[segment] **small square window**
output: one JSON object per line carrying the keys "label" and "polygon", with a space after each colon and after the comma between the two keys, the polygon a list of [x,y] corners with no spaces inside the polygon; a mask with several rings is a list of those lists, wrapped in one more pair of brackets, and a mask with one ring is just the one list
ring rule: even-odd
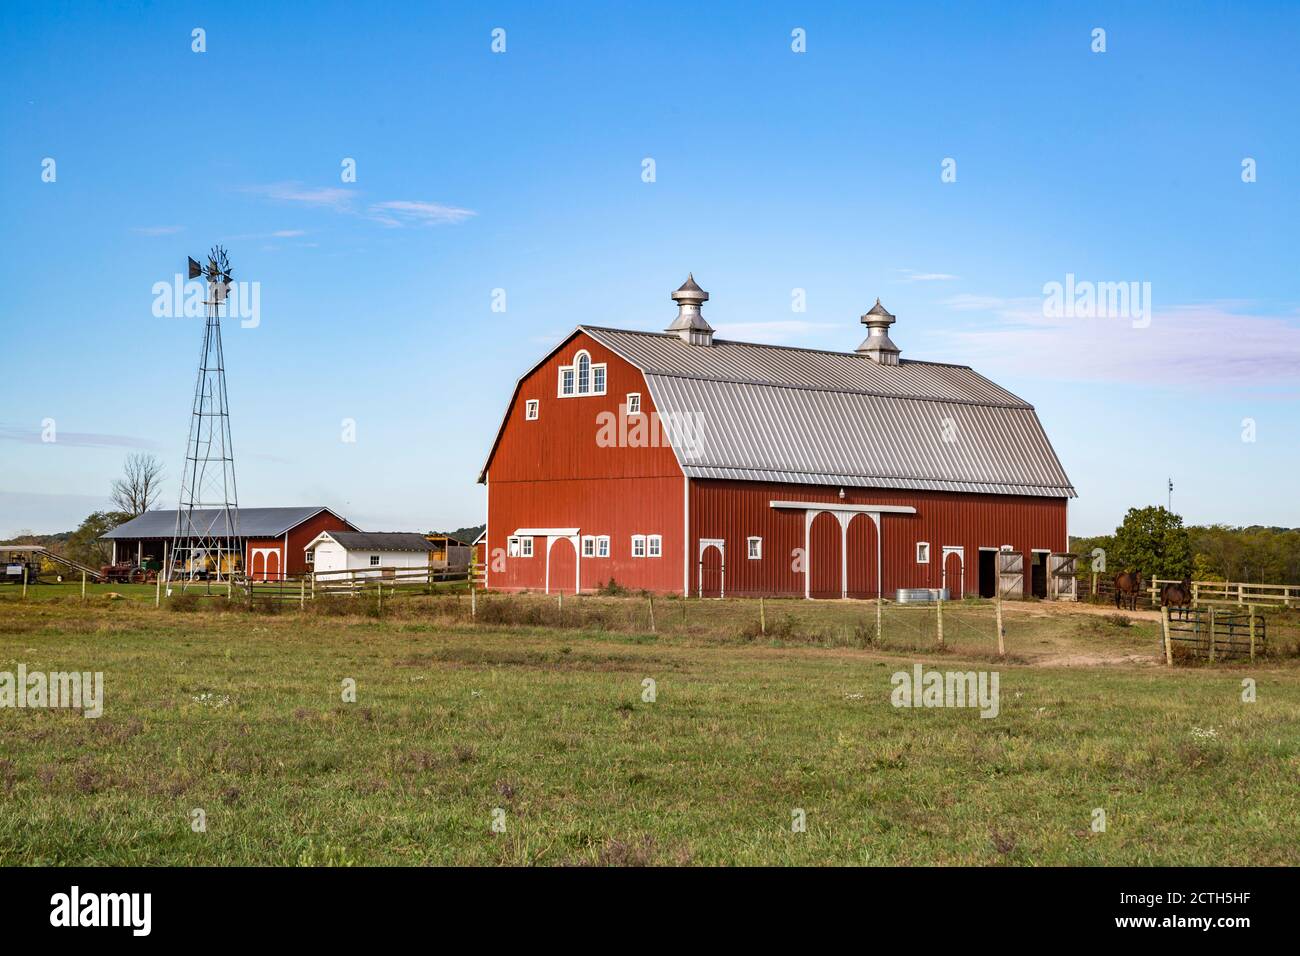
{"label": "small square window", "polygon": [[926,564],[930,562],[930,545],[926,542],[918,542],[916,546],[916,561],[920,564]]}
{"label": "small square window", "polygon": [[602,364],[592,366],[593,386],[592,390],[594,394],[604,394],[606,389],[606,366]]}
{"label": "small square window", "polygon": [[632,538],[632,556],[635,558],[644,558],[646,555],[646,537],[643,535],[634,535]]}
{"label": "small square window", "polygon": [[762,538],[757,536],[752,536],[747,538],[747,549],[748,559],[753,560],[758,560],[762,558]]}
{"label": "small square window", "polygon": [[572,396],[575,392],[575,384],[574,370],[572,366],[560,368],[560,386],[559,391],[561,396]]}
{"label": "small square window", "polygon": [[513,557],[517,557],[521,556],[521,538],[512,536],[508,538],[508,556]]}
{"label": "small square window", "polygon": [[610,540],[609,536],[599,536],[597,539],[597,556],[603,558],[608,558],[610,553]]}
{"label": "small square window", "polygon": [[314,564],[314,557],[315,553],[314,549],[308,549],[305,553],[306,564],[310,566]]}
{"label": "small square window", "polygon": [[539,400],[534,399],[526,401],[526,420],[537,420],[539,417]]}
{"label": "small square window", "polygon": [[376,567],[380,565],[380,555],[369,555],[369,563],[371,567]]}
{"label": "small square window", "polygon": [[650,535],[647,540],[648,550],[649,557],[660,557],[662,554],[662,535]]}
{"label": "small square window", "polygon": [[628,393],[626,403],[627,415],[638,415],[641,411],[641,397],[639,393]]}
{"label": "small square window", "polygon": [[596,553],[596,541],[594,536],[583,536],[582,541],[582,557],[594,557]]}
{"label": "small square window", "polygon": [[534,539],[530,536],[520,538],[521,546],[521,557],[532,557],[534,553]]}

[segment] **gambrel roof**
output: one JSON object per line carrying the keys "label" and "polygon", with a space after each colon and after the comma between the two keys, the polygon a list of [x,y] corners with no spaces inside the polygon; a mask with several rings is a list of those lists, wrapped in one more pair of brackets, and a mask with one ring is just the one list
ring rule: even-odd
{"label": "gambrel roof", "polygon": [[583,332],[642,371],[656,410],[665,423],[678,461],[687,477],[869,487],[1065,497],[1076,495],[1031,405],[965,366],[905,360],[886,366],[863,355],[714,339],[711,345],[692,345],[673,335],[581,325],[574,332]]}

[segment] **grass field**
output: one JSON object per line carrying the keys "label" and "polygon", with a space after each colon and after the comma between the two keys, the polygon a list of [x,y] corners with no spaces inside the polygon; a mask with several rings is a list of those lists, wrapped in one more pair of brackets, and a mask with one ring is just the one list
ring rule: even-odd
{"label": "grass field", "polygon": [[[883,636],[873,634],[874,606],[839,602],[766,602],[762,635],[757,602],[655,601],[655,633],[644,598],[568,600],[487,597],[471,623],[465,596],[397,597],[382,612],[361,599],[245,611],[212,599],[186,611],[152,607],[152,588],[113,587],[127,599],[78,601],[76,585],[23,600],[0,590],[0,671],[102,670],[107,688],[102,718],[64,710],[0,709],[0,864],[1300,864],[1300,664],[1293,650],[1253,663],[1167,668],[1160,662],[1155,621],[1138,613],[1122,621],[1093,608],[1007,604],[1007,661],[997,660],[989,605],[952,603],[945,610],[945,649],[937,649],[933,610],[887,609]],[[892,707],[890,676],[918,662],[945,670],[998,671],[1001,713],[983,720],[975,709]],[[1245,677],[1257,681],[1257,703],[1241,701]],[[343,680],[356,681],[356,703],[342,701]],[[1091,829],[1095,807],[1106,813],[1105,832]],[[796,809],[806,814],[806,832],[791,832]],[[205,813],[206,833],[191,828],[195,809]],[[656,682],[653,703],[642,699],[645,679]]]}

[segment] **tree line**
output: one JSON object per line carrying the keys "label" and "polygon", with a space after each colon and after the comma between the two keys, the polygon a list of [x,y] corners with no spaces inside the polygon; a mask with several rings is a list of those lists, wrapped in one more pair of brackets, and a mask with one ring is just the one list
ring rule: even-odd
{"label": "tree line", "polygon": [[1300,529],[1258,526],[1236,527],[1223,524],[1184,526],[1182,517],[1161,506],[1131,508],[1113,534],[1070,538],[1070,550],[1080,556],[1080,572],[1090,573],[1095,550],[1104,551],[1106,573],[1139,570],[1145,578],[1180,579],[1186,574],[1194,580],[1284,584],[1300,584]]}

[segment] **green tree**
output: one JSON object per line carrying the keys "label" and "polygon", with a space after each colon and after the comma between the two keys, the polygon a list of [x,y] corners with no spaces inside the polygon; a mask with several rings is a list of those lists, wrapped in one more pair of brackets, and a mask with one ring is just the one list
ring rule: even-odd
{"label": "green tree", "polygon": [[111,544],[98,540],[106,533],[129,519],[129,515],[119,512],[108,512],[101,511],[90,514],[69,537],[63,550],[66,557],[95,568],[107,563],[111,558]]}
{"label": "green tree", "polygon": [[1120,527],[1115,530],[1113,553],[1109,569],[1116,571],[1131,569],[1141,571],[1146,578],[1179,579],[1191,570],[1192,552],[1190,537],[1181,517],[1160,506],[1129,509]]}

